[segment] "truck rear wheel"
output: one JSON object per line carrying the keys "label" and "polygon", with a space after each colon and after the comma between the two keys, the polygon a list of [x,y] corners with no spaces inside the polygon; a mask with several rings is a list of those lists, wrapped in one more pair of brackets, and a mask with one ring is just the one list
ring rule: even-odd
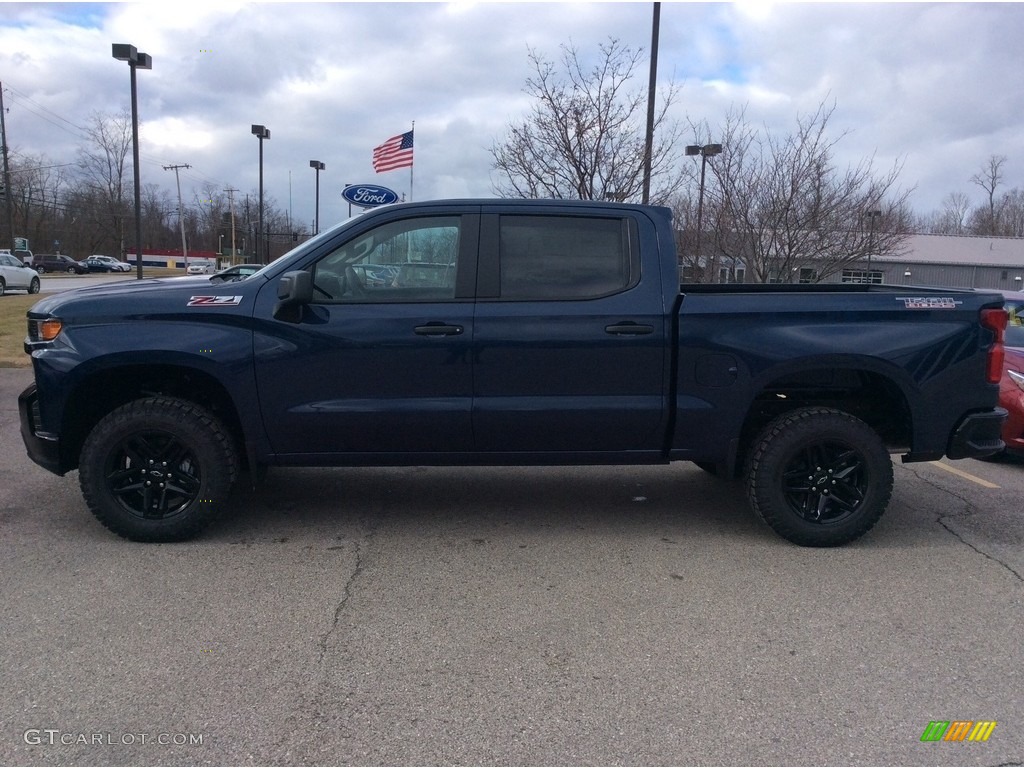
{"label": "truck rear wheel", "polygon": [[184,540],[195,536],[215,519],[226,502],[236,477],[237,457],[232,439],[219,420],[203,409],[187,401],[165,397],[153,397],[131,402],[109,413],[90,432],[81,451],[79,471],[81,486],[87,505],[100,522],[113,532],[130,540],[150,542]]}
{"label": "truck rear wheel", "polygon": [[892,463],[883,441],[868,425],[848,413],[828,408],[807,408],[785,414],[772,421],[756,439],[747,467],[746,479],[748,498],[754,512],[780,535],[801,546],[829,547],[851,542],[870,530],[884,512],[891,496],[893,481]]}

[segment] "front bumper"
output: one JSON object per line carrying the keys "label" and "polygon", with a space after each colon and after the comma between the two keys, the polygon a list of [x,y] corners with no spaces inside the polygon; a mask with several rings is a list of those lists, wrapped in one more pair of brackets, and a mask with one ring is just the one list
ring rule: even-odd
{"label": "front bumper", "polygon": [[950,438],[946,454],[951,459],[980,458],[998,453],[1003,450],[1004,444],[1001,435],[1003,423],[1009,413],[1001,406],[988,411],[969,414],[962,419]]}
{"label": "front bumper", "polygon": [[39,429],[40,419],[37,388],[34,382],[20,394],[18,401],[22,436],[29,458],[42,467],[58,475],[65,474],[61,469],[59,440],[57,436]]}

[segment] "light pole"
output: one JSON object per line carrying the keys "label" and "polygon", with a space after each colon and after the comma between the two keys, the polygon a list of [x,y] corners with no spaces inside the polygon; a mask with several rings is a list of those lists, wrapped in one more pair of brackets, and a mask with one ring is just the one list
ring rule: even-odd
{"label": "light pole", "polygon": [[262,264],[268,263],[264,239],[263,202],[263,139],[270,139],[270,130],[264,126],[253,124],[250,131],[259,139],[259,196],[257,245],[256,252],[257,256],[256,261]]}
{"label": "light pole", "polygon": [[130,72],[133,154],[134,176],[134,194],[136,237],[137,279],[143,279],[142,253],[141,195],[140,184],[140,171],[136,73],[137,69],[152,69],[152,57],[145,53],[138,52],[134,45],[126,44],[112,44],[112,55],[115,59],[129,62]]}
{"label": "light pole", "polygon": [[[701,170],[699,186],[697,217],[697,234],[695,248],[699,265],[701,256],[700,250],[702,231],[702,221],[706,166],[708,157],[720,154],[722,150],[722,144],[707,144],[705,145],[688,145],[685,149],[685,156],[701,155]],[[717,280],[715,273],[716,260],[712,259],[709,270],[712,282]]]}
{"label": "light pole", "polygon": [[315,170],[316,180],[315,207],[315,216],[314,235],[319,233],[319,173],[321,170],[325,170],[325,165],[323,162],[314,160],[309,161],[310,167]]}
{"label": "light pole", "polygon": [[869,218],[869,236],[868,249],[867,272],[867,277],[866,282],[872,282],[871,275],[871,262],[874,243],[875,220],[882,215],[882,210],[869,210],[863,214]]}
{"label": "light pole", "polygon": [[645,142],[643,182],[642,189],[642,201],[644,205],[649,204],[652,167],[653,139],[655,116],[655,104],[660,22],[660,2],[653,2],[653,9],[651,53],[647,107],[647,116]]}

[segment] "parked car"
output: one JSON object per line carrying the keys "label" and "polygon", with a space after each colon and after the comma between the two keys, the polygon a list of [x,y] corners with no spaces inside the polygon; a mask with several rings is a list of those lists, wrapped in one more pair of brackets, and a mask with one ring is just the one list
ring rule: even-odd
{"label": "parked car", "polygon": [[249,264],[242,264],[229,267],[216,273],[211,277],[211,281],[215,283],[234,282],[245,279],[261,269],[263,265]]}
{"label": "parked car", "polygon": [[191,275],[213,274],[216,270],[216,265],[214,261],[210,260],[196,260],[189,264],[186,270],[186,274]]}
{"label": "parked car", "polygon": [[41,254],[34,256],[32,263],[32,268],[41,275],[47,272],[65,272],[71,274],[85,274],[90,270],[84,263],[77,261],[66,255],[61,255]]}
{"label": "parked car", "polygon": [[1006,446],[1003,454],[1008,454],[1024,458],[1024,293],[1014,292],[1006,292],[1006,307],[1009,316],[1005,336],[1005,354],[1000,389],[999,404],[1008,411],[1008,417],[1002,428],[1002,438]]}
{"label": "parked car", "polygon": [[19,259],[8,251],[0,254],[0,297],[8,290],[24,290],[31,294],[37,294],[40,289],[40,281],[37,272],[26,265]]}
{"label": "parked car", "polygon": [[131,272],[131,265],[108,256],[95,254],[85,258],[84,263],[90,272]]}

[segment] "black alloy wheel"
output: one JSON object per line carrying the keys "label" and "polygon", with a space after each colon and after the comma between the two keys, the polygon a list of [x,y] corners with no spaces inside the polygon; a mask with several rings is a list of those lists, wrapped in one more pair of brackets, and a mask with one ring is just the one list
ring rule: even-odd
{"label": "black alloy wheel", "polygon": [[747,465],[747,494],[753,511],[780,535],[798,545],[824,547],[841,545],[857,539],[873,527],[885,510],[892,492],[893,470],[887,448],[877,433],[864,422],[845,412],[829,408],[814,407],[795,410],[778,417],[767,426],[756,440]]}
{"label": "black alloy wheel", "polygon": [[82,449],[79,464],[80,484],[88,506],[100,522],[117,534],[136,541],[178,541],[193,537],[213,521],[226,504],[236,476],[237,458],[234,441],[218,418],[194,403],[170,397],[154,397],[127,403],[101,419],[89,434]]}

